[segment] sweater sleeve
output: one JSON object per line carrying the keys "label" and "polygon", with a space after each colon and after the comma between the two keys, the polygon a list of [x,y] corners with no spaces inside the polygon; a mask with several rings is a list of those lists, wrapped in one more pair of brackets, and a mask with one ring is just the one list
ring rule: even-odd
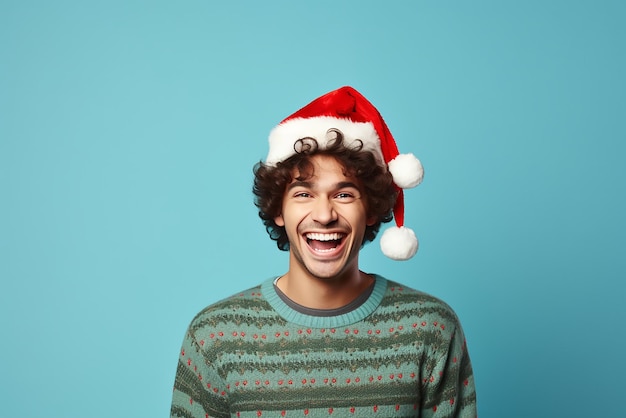
{"label": "sweater sleeve", "polygon": [[193,334],[190,327],[184,339],[180,353],[175,379],[170,417],[199,418],[213,417],[218,418],[226,418],[230,417],[225,385],[214,366],[213,360],[206,349],[204,341],[198,342]]}
{"label": "sweater sleeve", "polygon": [[421,418],[477,418],[477,413],[475,388],[472,367],[468,352],[464,335],[461,328],[458,324],[452,332],[448,346],[439,347],[430,353],[434,356],[427,362],[430,363],[429,371],[424,378],[422,411]]}

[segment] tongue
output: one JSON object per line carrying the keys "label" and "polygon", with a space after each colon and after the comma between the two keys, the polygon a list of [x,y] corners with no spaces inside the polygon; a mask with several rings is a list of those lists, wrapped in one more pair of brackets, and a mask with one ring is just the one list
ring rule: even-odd
{"label": "tongue", "polygon": [[312,240],[308,243],[313,249],[318,250],[328,250],[334,248],[338,245],[339,241],[334,240],[328,241],[324,241]]}

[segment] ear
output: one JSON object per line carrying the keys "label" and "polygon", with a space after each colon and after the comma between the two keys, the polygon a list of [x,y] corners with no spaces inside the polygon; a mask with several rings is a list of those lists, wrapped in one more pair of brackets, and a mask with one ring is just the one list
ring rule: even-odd
{"label": "ear", "polygon": [[377,219],[375,216],[371,216],[366,219],[366,226],[368,226],[368,227],[372,226],[376,223]]}
{"label": "ear", "polygon": [[285,224],[282,214],[274,218],[274,222],[275,222],[277,226],[282,227],[286,226],[285,225]]}

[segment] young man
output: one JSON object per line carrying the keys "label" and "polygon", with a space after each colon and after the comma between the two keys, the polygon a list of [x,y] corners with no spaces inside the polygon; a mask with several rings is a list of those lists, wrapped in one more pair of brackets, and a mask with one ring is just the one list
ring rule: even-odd
{"label": "young man", "polygon": [[412,154],[400,155],[389,131],[378,111],[358,91],[346,86],[322,96],[283,121],[270,134],[270,150],[265,162],[256,166],[254,191],[259,212],[268,232],[280,249],[289,251],[288,271],[255,287],[207,307],[194,318],[186,334],[180,354],[171,409],[171,417],[476,417],[476,405],[473,375],[461,325],[451,308],[436,298],[376,275],[360,271],[358,262],[360,247],[374,239],[382,223],[395,219],[397,225],[385,231],[380,241],[384,253],[394,259],[408,259],[417,252],[415,233],[404,226],[403,188],[417,186],[423,175],[421,164]]}

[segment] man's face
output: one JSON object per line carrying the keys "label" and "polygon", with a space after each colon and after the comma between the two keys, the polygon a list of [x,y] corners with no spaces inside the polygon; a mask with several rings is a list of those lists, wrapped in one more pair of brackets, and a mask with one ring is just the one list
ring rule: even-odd
{"label": "man's face", "polygon": [[[346,177],[343,166],[333,157],[320,155],[316,155],[311,158],[314,170],[311,177],[303,181],[295,180],[288,185],[283,198],[282,213],[275,219],[276,225],[285,227],[290,245],[290,273],[296,269],[301,272],[317,278],[326,279],[338,278],[346,274],[358,272],[358,255],[363,239],[366,226],[375,224],[375,219],[367,216],[366,202],[362,194],[359,181],[353,177]],[[297,170],[292,177],[299,177]]]}

